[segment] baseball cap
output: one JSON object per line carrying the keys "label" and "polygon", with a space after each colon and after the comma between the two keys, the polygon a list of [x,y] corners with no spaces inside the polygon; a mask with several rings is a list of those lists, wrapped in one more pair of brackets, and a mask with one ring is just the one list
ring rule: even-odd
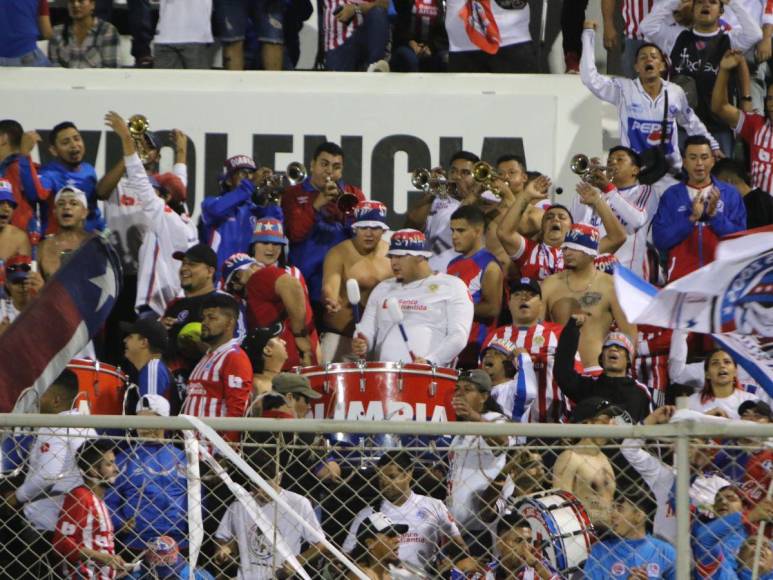
{"label": "baseball cap", "polygon": [[581,423],[585,421],[593,419],[601,415],[606,415],[612,417],[616,417],[621,415],[628,414],[625,410],[607,400],[600,397],[590,397],[580,401],[572,411],[571,418],[571,423]]}
{"label": "baseball cap", "polygon": [[186,186],[178,176],[170,172],[151,176],[151,180],[155,179],[155,184],[162,194],[170,194],[172,201],[179,202],[187,200],[187,190]]}
{"label": "baseball cap", "polygon": [[164,565],[169,566],[173,565],[177,562],[179,555],[179,548],[175,540],[171,537],[167,535],[163,535],[155,538],[147,544],[144,556],[146,560],[151,566]]}
{"label": "baseball cap", "polygon": [[366,200],[359,203],[354,209],[354,220],[351,226],[353,228],[363,227],[380,228],[386,231],[390,228],[386,223],[387,209],[386,205],[377,201]]}
{"label": "baseball cap", "polygon": [[168,400],[160,395],[152,394],[148,394],[140,397],[136,407],[136,412],[145,411],[150,411],[159,416],[166,417],[170,416],[170,404]]}
{"label": "baseball cap", "polygon": [[206,244],[199,243],[189,248],[184,252],[178,251],[173,253],[173,258],[182,261],[183,259],[187,259],[192,262],[203,263],[211,267],[217,268],[217,254]]}
{"label": "baseball cap", "polygon": [[461,372],[458,377],[457,382],[462,381],[470,382],[482,391],[491,391],[492,385],[489,375],[484,371],[480,369],[473,369],[471,370],[466,370]]}
{"label": "baseball cap", "polygon": [[88,202],[86,194],[81,190],[71,185],[66,185],[57,191],[54,200],[55,205],[61,197],[72,197],[81,203],[84,207],[88,207]]}
{"label": "baseball cap", "polygon": [[391,532],[400,535],[407,533],[409,528],[408,524],[397,524],[382,512],[373,512],[362,521],[357,533],[357,538],[361,541],[381,533],[389,534]]}
{"label": "baseball cap", "polygon": [[278,373],[272,380],[272,389],[275,391],[284,395],[289,394],[298,394],[303,395],[311,399],[318,399],[323,396],[311,388],[307,377],[293,373]]}
{"label": "baseball cap", "polygon": [[13,282],[24,280],[27,278],[32,267],[32,260],[30,256],[18,254],[9,258],[5,263],[5,270],[8,281]]}
{"label": "baseball cap", "polygon": [[127,334],[137,334],[147,339],[150,345],[160,350],[166,350],[168,343],[168,333],[166,328],[158,321],[151,318],[140,318],[132,323],[126,322],[120,322],[120,327],[123,332]]}
{"label": "baseball cap", "polygon": [[766,417],[769,419],[773,419],[773,412],[768,404],[763,401],[755,400],[747,400],[739,405],[738,410],[739,416],[743,416],[744,413],[752,411],[759,415]]}
{"label": "baseball cap", "polygon": [[541,287],[537,279],[523,277],[512,281],[510,284],[510,291],[513,293],[523,290],[528,290],[541,297]]}
{"label": "baseball cap", "polygon": [[222,271],[223,287],[227,289],[235,273],[247,268],[252,265],[257,263],[255,259],[244,253],[237,253],[228,257],[224,262],[222,266]]}
{"label": "baseball cap", "polygon": [[240,169],[246,169],[252,171],[256,171],[257,167],[253,158],[246,155],[237,155],[229,158],[224,161],[224,174],[228,176],[232,175],[234,172]]}
{"label": "baseball cap", "polygon": [[261,242],[262,243],[272,243],[276,244],[287,245],[288,241],[284,234],[282,221],[274,218],[263,218],[256,221],[251,243]]}
{"label": "baseball cap", "polygon": [[0,179],[0,202],[4,201],[11,203],[15,207],[17,206],[17,202],[13,194],[13,190],[11,182],[5,179]]}
{"label": "baseball cap", "polygon": [[511,359],[514,358],[514,352],[517,347],[513,342],[504,338],[494,338],[487,346],[485,350],[493,349],[503,354]]}
{"label": "baseball cap", "polygon": [[598,256],[599,237],[599,232],[597,228],[586,224],[574,224],[571,229],[567,234],[561,248],[570,248],[594,257]]}
{"label": "baseball cap", "polygon": [[432,252],[428,251],[426,245],[426,239],[423,233],[414,229],[401,229],[394,233],[391,238],[389,250],[386,256],[418,256],[428,258],[432,256]]}
{"label": "baseball cap", "polygon": [[605,338],[602,349],[614,345],[624,348],[628,354],[630,362],[631,360],[632,362],[634,353],[633,345],[629,338],[624,333],[618,332],[609,332]]}

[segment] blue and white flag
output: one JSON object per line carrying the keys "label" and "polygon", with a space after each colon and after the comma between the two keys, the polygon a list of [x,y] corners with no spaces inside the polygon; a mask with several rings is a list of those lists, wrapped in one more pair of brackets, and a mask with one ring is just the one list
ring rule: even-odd
{"label": "blue and white flag", "polygon": [[630,322],[709,334],[733,355],[734,359],[773,396],[773,360],[770,353],[773,348],[773,231],[764,231],[721,242],[718,247],[715,261],[659,290],[623,266],[617,266],[614,273],[615,287],[619,303]]}

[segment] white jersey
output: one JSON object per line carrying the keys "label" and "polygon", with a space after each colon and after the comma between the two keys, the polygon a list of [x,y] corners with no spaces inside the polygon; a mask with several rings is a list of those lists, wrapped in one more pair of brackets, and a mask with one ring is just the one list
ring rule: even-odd
{"label": "white jersey", "polygon": [[[469,435],[467,436],[454,436],[450,446],[450,466],[448,478],[449,489],[446,501],[452,515],[462,529],[471,530],[480,530],[486,527],[479,517],[480,508],[477,494],[482,493],[505,466],[507,455],[504,448],[493,450],[482,436]],[[483,420],[487,422],[502,423],[507,421],[505,417],[499,413],[489,412],[483,414]],[[510,437],[510,444],[516,443]]]}
{"label": "white jersey", "polygon": [[[651,11],[640,23],[640,29],[646,40],[655,43],[669,58],[679,35],[689,28],[676,23],[673,16],[673,12],[678,9],[681,0],[662,0],[655,3]],[[726,32],[729,37],[731,47],[745,53],[762,38],[762,31],[760,27],[761,7],[760,12],[756,17],[748,13],[745,6],[738,0],[731,0],[727,5],[722,19],[732,23],[732,28]]]}
{"label": "white jersey", "polygon": [[[452,197],[448,196],[442,197],[436,196],[432,202],[424,233],[428,244],[429,250],[432,251],[434,256],[439,256],[448,250],[452,250],[453,246],[451,238],[450,217],[461,205],[460,201]],[[442,269],[433,267],[433,270],[441,271],[445,271],[445,268]]]}
{"label": "white jersey", "polygon": [[741,418],[738,413],[738,409],[741,404],[746,401],[756,401],[760,399],[754,394],[735,388],[730,396],[722,398],[711,398],[704,402],[701,402],[701,394],[698,392],[689,396],[687,402],[687,408],[696,411],[703,413],[716,408],[724,411],[728,418],[737,420]]}
{"label": "white jersey", "polygon": [[[382,501],[378,510],[397,524],[405,524],[409,526],[408,532],[400,536],[399,557],[402,561],[424,570],[436,557],[446,539],[462,536],[445,504],[440,500],[411,492],[407,500],[400,507],[386,500]],[[356,545],[356,535],[363,520],[375,511],[373,507],[365,507],[356,515],[342,548],[347,553],[351,553]]]}
{"label": "white jersey", "polygon": [[[530,11],[528,0],[514,0],[509,3],[512,8],[502,8],[497,1],[490,4],[494,19],[500,33],[500,47],[532,41],[529,29]],[[480,47],[471,41],[465,28],[465,23],[459,15],[460,11],[465,8],[466,0],[450,0],[446,5],[445,22],[449,43],[450,52],[471,51],[481,51]]]}
{"label": "white jersey", "polygon": [[[619,190],[616,188],[602,195],[627,233],[627,238],[622,247],[615,252],[615,256],[621,264],[630,269],[647,281],[649,273],[647,259],[647,241],[650,224],[657,210],[659,199],[662,192],[660,181],[652,186],[641,184]],[[579,202],[579,197],[575,197],[572,206],[572,213],[575,223],[582,223],[592,225],[598,229],[600,239],[606,235],[606,230],[598,214],[590,207]]]}
{"label": "white jersey", "polygon": [[[657,458],[643,449],[644,441],[637,439],[625,439],[621,448],[622,455],[641,476],[651,491],[657,506],[653,527],[653,534],[675,544],[677,533],[675,507],[675,496],[676,474],[674,469],[664,464]],[[689,493],[691,504],[702,514],[710,513],[717,490],[732,483],[714,474],[701,474],[692,480]]]}
{"label": "white jersey", "polygon": [[[124,175],[103,206],[106,223],[111,235],[110,239],[111,243],[121,258],[125,275],[134,275],[138,273],[139,253],[148,226],[147,219],[140,204],[139,195],[132,184],[128,183],[128,179]],[[187,169],[185,163],[174,164],[172,172],[187,186]]]}
{"label": "white jersey", "polygon": [[[410,352],[440,366],[451,366],[458,355],[466,346],[472,323],[474,307],[466,285],[459,278],[445,274],[433,274],[425,278],[404,285],[393,278],[380,282],[371,293],[361,321],[357,326],[357,331],[365,337],[371,350],[375,353],[375,361],[412,362]],[[398,325],[391,320],[386,304],[387,299],[393,297],[397,300],[404,317],[403,326],[406,332],[410,349],[405,343]]]}
{"label": "white jersey", "polygon": [[139,312],[146,307],[150,307],[158,316],[163,316],[168,304],[174,299],[183,296],[179,275],[180,262],[171,257],[176,251],[184,252],[198,241],[196,229],[188,216],[176,214],[155,192],[136,153],[124,158],[127,177],[127,189],[135,194],[141,211],[135,215],[138,225],[143,225],[144,234],[138,256],[138,276],[135,309]]}
{"label": "white jersey", "polygon": [[666,142],[667,157],[673,170],[681,169],[682,161],[678,145],[677,123],[685,129],[688,135],[703,135],[710,140],[712,149],[719,149],[718,144],[688,103],[683,89],[674,83],[663,81],[660,93],[654,100],[647,94],[639,80],[605,76],[598,73],[594,58],[595,50],[594,46],[595,32],[589,28],[582,32],[583,50],[580,65],[581,82],[598,98],[614,105],[618,108],[621,144],[640,153],[646,149],[660,144],[666,92],[668,93],[668,128]]}
{"label": "white jersey", "polygon": [[194,43],[207,44],[214,42],[211,27],[212,0],[160,0],[158,22],[154,42],[165,44]]}
{"label": "white jersey", "polygon": [[237,500],[230,504],[215,534],[216,539],[227,541],[235,538],[238,547],[240,566],[237,578],[244,580],[272,580],[275,576],[274,570],[282,568],[283,563],[277,549],[273,549],[273,545],[283,541],[292,556],[299,556],[303,542],[316,544],[322,541],[324,535],[309,500],[295,493],[280,488],[279,496],[296,513],[316,529],[316,533],[311,533],[304,528],[281,507],[273,501],[257,506],[259,514],[269,526],[276,522],[276,538],[269,539],[265,538],[244,506]]}
{"label": "white jersey", "polygon": [[[81,428],[54,428],[42,427],[39,431],[31,447],[27,467],[27,472],[24,482],[16,491],[16,497],[19,502],[24,504],[23,511],[28,521],[38,530],[54,532],[65,494],[73,488],[83,484],[82,476],[76,464],[76,453],[80,446],[89,438],[94,438],[98,435],[93,429]],[[78,415],[77,409],[59,413],[63,415]]]}
{"label": "white jersey", "polygon": [[508,418],[517,422],[539,422],[539,409],[540,405],[550,408],[553,402],[553,391],[546,390],[543,403],[539,401],[540,397],[539,383],[535,374],[531,357],[518,354],[518,374],[511,380],[497,385],[492,388],[491,397],[501,407]]}

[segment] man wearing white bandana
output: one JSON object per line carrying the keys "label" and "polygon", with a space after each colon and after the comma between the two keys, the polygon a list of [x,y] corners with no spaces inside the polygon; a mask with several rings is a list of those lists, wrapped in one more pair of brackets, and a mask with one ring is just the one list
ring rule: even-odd
{"label": "man wearing white bandana", "polygon": [[[372,352],[374,360],[427,363],[443,366],[453,366],[456,357],[466,345],[473,319],[473,304],[464,282],[453,276],[432,273],[428,261],[432,253],[426,249],[425,236],[417,230],[403,229],[392,235],[388,256],[395,276],[380,283],[373,291],[368,301],[362,320],[357,326],[352,346],[353,353],[363,358]],[[395,299],[403,320],[401,328],[387,304]]]}

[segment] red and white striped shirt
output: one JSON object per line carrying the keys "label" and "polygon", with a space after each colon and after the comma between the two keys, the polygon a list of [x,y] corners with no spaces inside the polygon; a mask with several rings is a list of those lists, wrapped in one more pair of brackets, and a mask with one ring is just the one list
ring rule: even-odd
{"label": "red and white striped shirt", "polygon": [[335,12],[337,8],[345,6],[347,4],[361,4],[365,3],[357,0],[324,0],[323,24],[324,42],[324,46],[326,51],[332,50],[341,46],[346,42],[363,23],[364,19],[361,14],[357,14],[349,21],[345,24],[337,21]]}
{"label": "red and white striped shirt", "polygon": [[669,351],[673,330],[647,325],[637,325],[637,349],[634,367],[637,379],[647,385],[654,407],[665,405],[665,394],[670,382],[668,368]]}
{"label": "red and white striped shirt", "polygon": [[[240,417],[244,416],[252,386],[253,370],[249,359],[235,338],[205,354],[190,374],[188,381],[186,398],[180,413],[198,417]],[[238,441],[238,432],[230,432],[223,435],[227,440]]]}
{"label": "red and white striped shirt", "polygon": [[548,245],[543,242],[538,242],[528,239],[524,239],[524,243],[521,247],[520,252],[510,257],[519,268],[521,277],[528,277],[541,281],[551,275],[564,269],[563,255],[560,247],[553,247]]}
{"label": "red and white striped shirt", "polygon": [[741,113],[736,131],[749,145],[751,150],[751,176],[752,187],[761,189],[769,194],[773,193],[773,125],[767,116],[754,113]]}
{"label": "red and white striped shirt", "polygon": [[641,22],[650,12],[653,6],[654,0],[623,0],[622,12],[624,24],[624,32],[627,38],[644,39],[644,35],[640,32],[639,27]]}
{"label": "red and white striped shirt", "polygon": [[563,326],[555,323],[543,322],[525,328],[512,325],[498,327],[487,336],[483,343],[482,353],[494,338],[502,338],[510,341],[518,348],[526,350],[531,356],[537,381],[536,413],[533,405],[529,422],[558,422],[564,412],[559,404],[564,398],[553,375],[554,360],[555,352]]}
{"label": "red and white striped shirt", "polygon": [[113,526],[105,503],[85,486],[78,486],[70,491],[65,497],[54,534],[53,547],[65,560],[62,565],[62,573],[65,578],[78,579],[113,580],[116,576],[116,572],[108,566],[100,566],[93,560],[81,560],[79,553],[84,548],[111,555],[115,555]]}

